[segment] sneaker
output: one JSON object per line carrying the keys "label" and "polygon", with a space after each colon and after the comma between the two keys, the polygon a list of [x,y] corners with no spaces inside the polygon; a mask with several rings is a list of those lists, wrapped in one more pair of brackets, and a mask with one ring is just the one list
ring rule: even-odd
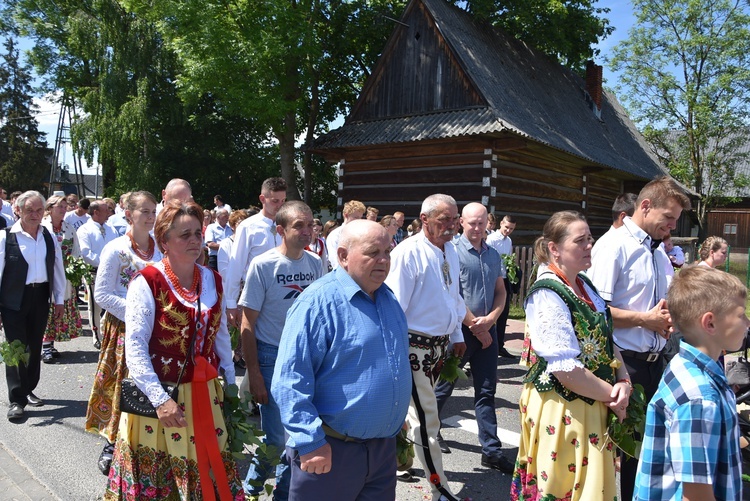
{"label": "sneaker", "polygon": [[99,457],[97,464],[99,469],[105,476],[109,475],[111,464],[113,457],[114,448],[114,444],[107,443],[104,447]]}
{"label": "sneaker", "polygon": [[43,352],[42,358],[42,362],[48,364],[52,364],[56,363],[54,356],[51,351],[52,350],[46,349],[44,349]]}
{"label": "sneaker", "polygon": [[57,351],[53,344],[50,349],[50,350],[52,357],[56,359],[61,357],[61,355],[58,350]]}

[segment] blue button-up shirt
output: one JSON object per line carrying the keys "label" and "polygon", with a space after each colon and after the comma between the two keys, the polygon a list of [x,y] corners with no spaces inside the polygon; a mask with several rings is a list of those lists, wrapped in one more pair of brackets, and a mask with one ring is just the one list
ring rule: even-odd
{"label": "blue button-up shirt", "polygon": [[501,257],[497,251],[483,242],[479,253],[466,237],[462,235],[455,243],[460,265],[460,291],[468,309],[476,316],[486,316],[492,309],[495,288],[498,278],[502,278]]}
{"label": "blue button-up shirt", "polygon": [[681,340],[679,354],[671,361],[647,410],[645,435],[639,462],[634,500],[683,500],[683,483],[711,484],[716,500],[737,500],[742,498],[741,461],[739,446],[739,431],[735,397],[718,363],[694,347]]}
{"label": "blue button-up shirt", "polygon": [[377,289],[372,300],[341,267],[310,285],[290,308],[282,335],[272,383],[272,395],[279,405],[282,422],[289,436],[287,445],[304,455],[326,444],[322,423],[345,435],[360,439],[393,437],[398,433],[405,419],[411,392],[411,371],[408,359],[408,333],[405,315],[391,290],[385,284]]}

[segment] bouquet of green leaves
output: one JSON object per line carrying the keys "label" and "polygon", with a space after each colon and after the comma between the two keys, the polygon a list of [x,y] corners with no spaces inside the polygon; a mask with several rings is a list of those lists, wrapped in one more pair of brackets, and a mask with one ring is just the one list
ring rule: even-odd
{"label": "bouquet of green leaves", "polygon": [[516,262],[515,255],[513,254],[503,254],[502,257],[503,262],[506,268],[506,275],[508,279],[511,284],[517,284],[519,280],[518,273],[520,268]]}
{"label": "bouquet of green leaves", "polygon": [[415,457],[415,453],[413,443],[408,439],[406,430],[401,429],[397,437],[397,469],[400,471],[407,471],[413,464],[413,458]]}
{"label": "bouquet of green leaves", "polygon": [[460,367],[461,357],[454,355],[452,355],[446,359],[439,375],[439,379],[452,383],[459,379],[468,379],[468,377],[464,371]]}
{"label": "bouquet of green leaves", "polygon": [[65,271],[66,277],[70,282],[74,289],[79,287],[85,279],[88,284],[93,278],[93,267],[89,265],[80,257],[71,256],[67,258],[67,263],[65,267]]}
{"label": "bouquet of green leaves", "polygon": [[27,350],[25,345],[19,340],[15,340],[10,343],[6,341],[0,342],[0,362],[13,367],[17,366],[21,363],[27,365],[29,361],[30,355]]}
{"label": "bouquet of green leaves", "polygon": [[640,384],[634,385],[630,396],[625,418],[621,423],[615,413],[610,410],[608,417],[608,423],[607,438],[612,441],[615,445],[627,455],[633,458],[638,459],[642,442],[634,437],[643,437],[645,428],[646,402],[644,390]]}

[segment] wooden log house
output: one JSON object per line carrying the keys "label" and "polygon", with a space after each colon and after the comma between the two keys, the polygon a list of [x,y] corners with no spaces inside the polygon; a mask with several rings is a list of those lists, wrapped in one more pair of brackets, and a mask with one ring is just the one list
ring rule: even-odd
{"label": "wooden log house", "polygon": [[433,193],[446,193],[455,197],[460,207],[477,200],[499,215],[512,214],[519,221],[513,242],[529,245],[540,232],[546,219],[555,211],[570,209],[585,212],[595,236],[603,234],[611,224],[611,204],[622,191],[638,191],[645,182],[665,172],[614,96],[602,88],[602,67],[589,63],[585,79],[544,55],[443,0],[411,0],[343,126],[316,139],[312,151],[340,164],[338,211],[347,200],[356,199],[380,209],[380,215],[404,211],[407,223],[418,216],[422,199]]}

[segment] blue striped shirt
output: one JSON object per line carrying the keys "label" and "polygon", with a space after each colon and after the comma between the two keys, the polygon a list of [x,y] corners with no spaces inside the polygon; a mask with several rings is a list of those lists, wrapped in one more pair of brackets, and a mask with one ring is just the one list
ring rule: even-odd
{"label": "blue striped shirt", "polygon": [[742,498],[741,461],[739,446],[739,431],[735,397],[718,362],[681,340],[679,354],[671,361],[647,410],[645,435],[640,457],[634,500],[682,500],[684,483],[712,484],[716,500],[737,500]]}
{"label": "blue striped shirt", "polygon": [[280,408],[281,420],[289,436],[287,444],[302,456],[326,444],[322,423],[345,435],[360,439],[395,437],[403,424],[409,404],[411,389],[411,371],[408,358],[408,333],[405,315],[391,290],[385,284],[376,289],[374,302],[341,267],[310,285],[299,297],[289,310],[282,335],[272,383],[272,393]]}

